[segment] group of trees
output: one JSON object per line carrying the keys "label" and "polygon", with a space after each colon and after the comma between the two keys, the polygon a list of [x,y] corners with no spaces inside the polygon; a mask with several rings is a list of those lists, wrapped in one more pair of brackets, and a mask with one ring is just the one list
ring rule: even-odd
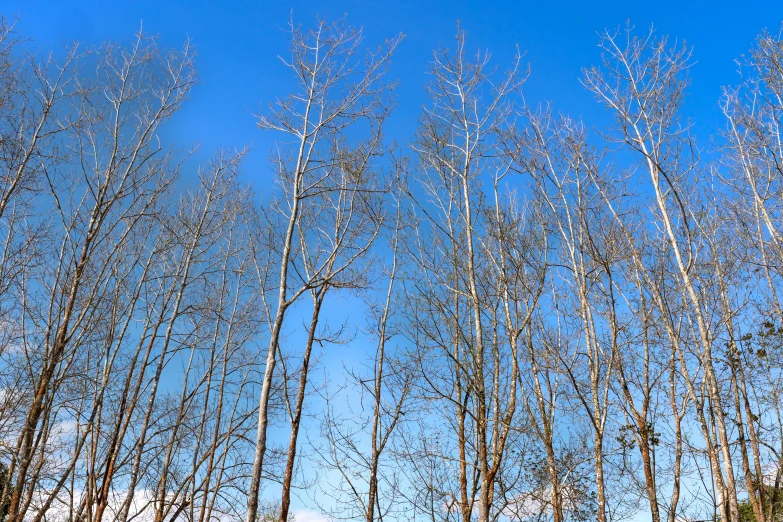
{"label": "group of trees", "polygon": [[[143,33],[128,43],[42,56],[26,53],[26,43],[7,19],[0,27],[0,520],[12,522],[290,520],[294,494],[338,520],[418,519],[453,522],[618,520],[768,522],[783,521],[783,97],[783,39],[763,32],[740,65],[740,78],[719,100],[725,123],[709,141],[697,141],[682,113],[691,62],[690,49],[630,29],[602,34],[602,64],[585,70],[582,80],[614,122],[597,132],[551,108],[524,103],[525,68],[520,54],[507,69],[495,69],[487,53],[472,54],[460,29],[454,47],[436,50],[429,68],[428,101],[405,146],[390,146],[383,130],[396,100],[388,66],[402,36],[366,51],[362,33],[341,21],[304,30],[292,25],[290,52],[283,61],[296,88],[260,113],[257,126],[276,134],[273,188],[258,199],[240,178],[244,150],[218,153],[194,173],[180,151],[161,143],[160,129],[186,101],[197,80],[192,46],[167,51]],[[324,385],[311,381],[320,350],[350,342],[358,359]],[[344,298],[365,303],[367,321],[334,325]]]}

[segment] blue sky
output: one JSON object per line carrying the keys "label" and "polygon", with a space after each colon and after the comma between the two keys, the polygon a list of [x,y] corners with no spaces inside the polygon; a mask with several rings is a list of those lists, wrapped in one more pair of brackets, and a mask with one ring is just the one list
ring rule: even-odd
{"label": "blue sky", "polygon": [[394,57],[390,76],[399,80],[398,106],[387,134],[403,144],[409,139],[424,100],[425,70],[435,47],[452,44],[458,19],[468,34],[468,49],[490,49],[496,64],[505,66],[519,44],[532,71],[524,92],[529,103],[552,101],[556,109],[583,119],[589,125],[600,125],[606,114],[579,83],[580,69],[600,60],[596,32],[604,28],[615,28],[630,20],[640,31],[654,25],[659,33],[686,40],[694,49],[693,83],[686,108],[703,140],[721,124],[717,104],[721,86],[737,81],[735,59],[748,50],[754,37],[763,28],[777,32],[783,19],[783,1],[765,0],[747,2],[683,1],[633,2],[484,1],[450,0],[426,2],[413,0],[365,1],[187,1],[2,0],[2,14],[23,16],[20,28],[42,52],[77,40],[92,45],[108,39],[126,41],[143,22],[144,31],[158,35],[165,46],[178,46],[189,36],[196,46],[202,84],[196,88],[192,100],[167,130],[180,147],[201,143],[201,160],[219,147],[253,146],[245,171],[247,179],[261,188],[272,180],[266,159],[275,137],[257,130],[252,114],[275,97],[286,94],[288,78],[276,55],[286,53],[286,35],[282,30],[292,13],[296,23],[312,24],[317,16],[332,19],[346,14],[352,24],[363,26],[369,43],[377,43],[402,31],[407,37]]}
{"label": "blue sky", "polygon": [[[735,59],[748,51],[755,36],[764,28],[777,33],[783,21],[783,0],[760,0],[747,2],[669,1],[507,1],[447,0],[439,1],[391,0],[384,2],[350,0],[332,1],[186,1],[144,0],[108,1],[0,0],[0,14],[22,16],[19,28],[25,36],[32,38],[32,47],[46,52],[77,40],[94,46],[105,40],[127,41],[143,22],[145,32],[158,35],[163,46],[180,46],[188,36],[196,46],[201,80],[190,101],[167,129],[167,137],[182,148],[201,143],[201,150],[189,164],[192,168],[219,148],[252,147],[244,169],[245,179],[261,191],[273,180],[267,157],[276,137],[258,130],[252,115],[263,105],[288,92],[289,76],[276,57],[287,52],[287,36],[283,29],[292,15],[295,22],[311,26],[317,15],[330,20],[346,14],[350,23],[364,27],[368,43],[374,45],[401,32],[407,36],[392,59],[391,78],[399,80],[396,111],[387,133],[403,145],[411,139],[424,99],[425,72],[433,50],[441,44],[451,47],[458,19],[468,34],[467,49],[489,49],[500,68],[508,64],[519,45],[532,72],[524,93],[529,104],[552,101],[555,109],[584,120],[588,126],[606,124],[606,113],[579,82],[582,68],[600,61],[597,31],[623,26],[629,19],[641,32],[654,25],[659,34],[667,34],[693,45],[695,64],[691,71],[692,84],[685,107],[702,144],[724,124],[717,105],[722,86],[737,82]],[[300,522],[309,521],[306,502],[299,500]],[[337,359],[350,359],[351,351],[344,351]]]}

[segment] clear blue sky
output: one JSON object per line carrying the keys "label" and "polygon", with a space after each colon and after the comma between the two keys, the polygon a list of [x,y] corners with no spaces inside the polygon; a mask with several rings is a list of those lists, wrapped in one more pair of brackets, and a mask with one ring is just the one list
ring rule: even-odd
{"label": "clear blue sky", "polygon": [[697,64],[692,70],[693,83],[687,108],[704,140],[721,121],[716,108],[721,86],[737,80],[733,60],[748,50],[755,35],[764,27],[777,32],[783,19],[783,0],[761,0],[746,2],[696,1],[525,1],[440,1],[392,0],[386,1],[192,1],[141,0],[111,1],[1,0],[0,11],[6,15],[22,15],[21,29],[40,50],[48,50],[76,40],[95,45],[107,39],[127,40],[142,22],[146,32],[159,35],[163,45],[178,46],[189,36],[197,47],[202,84],[196,88],[192,100],[167,131],[180,146],[202,143],[201,155],[209,155],[218,147],[254,146],[246,168],[247,178],[262,187],[272,178],[265,161],[274,137],[258,130],[251,115],[264,104],[286,93],[288,77],[275,56],[286,53],[286,35],[282,30],[292,12],[296,22],[312,25],[317,15],[331,19],[347,14],[350,22],[364,27],[369,43],[377,43],[401,31],[408,36],[394,57],[391,74],[400,81],[397,110],[388,133],[403,144],[409,139],[422,104],[425,70],[434,47],[452,44],[457,19],[468,33],[468,48],[489,48],[498,66],[507,64],[517,44],[526,54],[532,73],[525,91],[528,102],[554,101],[557,109],[582,118],[590,125],[600,124],[605,113],[579,83],[580,69],[599,61],[596,31],[621,26],[629,19],[642,31],[654,24],[658,32],[685,40],[693,46]]}

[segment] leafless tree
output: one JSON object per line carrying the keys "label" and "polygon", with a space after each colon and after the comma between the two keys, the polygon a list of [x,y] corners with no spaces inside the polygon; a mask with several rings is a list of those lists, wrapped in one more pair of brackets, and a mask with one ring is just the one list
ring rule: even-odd
{"label": "leafless tree", "polygon": [[[402,38],[389,40],[384,47],[362,59],[363,34],[342,20],[332,24],[319,22],[314,30],[304,31],[291,23],[291,57],[282,63],[292,71],[297,83],[297,92],[271,106],[269,113],[259,116],[259,127],[285,133],[291,140],[274,159],[282,196],[272,203],[273,220],[280,230],[274,257],[280,273],[275,285],[279,295],[269,306],[270,336],[258,413],[258,430],[246,520],[255,522],[265,453],[267,444],[268,408],[280,338],[287,311],[302,294],[311,292],[316,309],[328,289],[372,243],[361,224],[364,217],[352,215],[351,204],[366,205],[367,162],[377,153],[383,123],[389,107],[388,94],[393,84],[382,82],[391,54]],[[336,221],[330,224],[331,230],[319,230],[316,222],[310,231],[302,224],[305,219],[318,219],[317,212],[330,203],[331,196],[335,202]],[[359,122],[368,122],[370,129],[370,140],[352,149],[345,141],[346,128],[358,126]],[[324,234],[324,241],[334,241],[331,251],[308,250],[307,241]],[[292,468],[299,420],[294,413],[290,458],[287,467]],[[304,394],[307,371],[301,372],[300,388]],[[295,262],[300,255],[305,259],[305,267]],[[311,326],[313,336],[317,321],[317,311]],[[283,512],[289,509],[284,501]]]}
{"label": "leafless tree", "polygon": [[[446,426],[438,430],[426,419],[418,430],[424,447],[410,456],[415,459],[442,459],[446,467],[433,475],[410,478],[425,485],[419,500],[429,517],[458,517],[469,522],[475,509],[480,522],[496,518],[517,498],[522,469],[515,457],[521,450],[519,435],[525,425],[518,403],[522,343],[542,293],[546,271],[546,238],[534,204],[515,198],[507,176],[521,149],[504,138],[513,128],[515,112],[521,103],[520,88],[525,79],[518,54],[506,74],[493,74],[487,54],[467,55],[464,32],[458,31],[455,52],[442,49],[435,53],[428,90],[431,105],[425,109],[413,146],[420,163],[419,183],[427,201],[419,205],[420,218],[416,249],[412,253],[421,273],[412,289],[413,342],[422,347],[422,394],[434,401],[432,414],[449,412]],[[451,461],[455,467],[456,483],[453,490],[449,478]],[[426,467],[418,466],[414,473],[429,473]]]}
{"label": "leafless tree", "polygon": [[[602,65],[585,70],[583,82],[615,119],[601,130],[555,112],[556,101],[531,107],[521,95],[526,75],[518,52],[507,71],[493,70],[488,53],[469,54],[461,28],[454,48],[434,52],[424,110],[410,140],[411,158],[399,159],[385,139],[396,85],[385,76],[401,35],[365,52],[364,34],[341,20],[305,30],[290,23],[290,57],[281,60],[296,88],[257,116],[258,126],[281,137],[271,158],[275,182],[258,197],[241,180],[246,149],[220,151],[196,169],[191,155],[162,143],[162,128],[185,103],[197,81],[192,45],[169,51],[141,31],[128,45],[76,46],[48,55],[31,54],[13,19],[1,18],[0,31],[0,519],[12,521],[133,522],[289,521],[296,498],[307,499],[333,518],[373,522],[396,518],[467,522],[625,520],[645,510],[653,522],[693,520],[776,522],[783,512],[783,242],[780,238],[783,106],[783,39],[764,31],[741,62],[739,85],[725,88],[720,103],[726,128],[700,148],[683,113],[691,52],[649,32],[638,38],[632,27],[601,33]],[[312,382],[321,346],[342,344],[363,355],[340,376],[333,367],[322,387]],[[360,333],[350,321],[332,324],[343,298],[364,304],[370,325]]]}
{"label": "leafless tree", "polygon": [[[368,374],[362,371],[351,370],[346,388],[352,394],[346,397],[349,404],[350,417],[335,412],[336,395],[328,395],[320,430],[325,439],[325,445],[317,449],[322,468],[327,472],[337,471],[339,478],[335,483],[320,485],[321,492],[336,503],[332,511],[336,517],[364,520],[368,522],[382,519],[391,513],[403,513],[405,503],[400,491],[400,473],[393,463],[395,435],[405,421],[405,410],[410,404],[408,400],[416,370],[415,364],[403,350],[396,350],[392,343],[399,338],[400,318],[400,274],[405,272],[400,260],[401,244],[405,239],[404,219],[407,200],[400,189],[402,180],[397,178],[393,195],[394,220],[390,219],[386,229],[390,259],[382,276],[386,287],[379,303],[369,303],[370,325],[367,332],[376,343]],[[351,400],[354,393],[360,397],[359,401]]]}

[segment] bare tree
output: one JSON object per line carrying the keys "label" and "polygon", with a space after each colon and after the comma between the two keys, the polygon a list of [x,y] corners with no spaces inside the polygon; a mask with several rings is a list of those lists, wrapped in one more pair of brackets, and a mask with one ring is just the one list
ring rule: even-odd
{"label": "bare tree", "polygon": [[[282,226],[275,260],[279,267],[279,277],[275,285],[278,295],[268,314],[271,319],[269,344],[259,406],[257,439],[246,518],[247,522],[256,522],[258,498],[267,443],[268,409],[280,337],[287,311],[304,292],[313,291],[316,300],[319,286],[325,290],[324,279],[334,276],[326,270],[335,269],[334,261],[330,264],[328,256],[310,271],[289,272],[299,253],[307,247],[301,240],[310,238],[301,227],[302,216],[308,212],[308,206],[326,190],[331,189],[338,194],[342,191],[333,176],[345,175],[348,185],[341,188],[355,192],[357,172],[345,172],[339,163],[347,158],[343,153],[343,134],[349,126],[361,121],[370,121],[373,136],[380,135],[380,125],[387,110],[387,94],[391,86],[382,82],[391,54],[402,38],[397,37],[387,42],[386,46],[363,61],[361,57],[362,33],[350,27],[342,20],[331,25],[320,21],[314,29],[306,32],[291,24],[291,59],[282,61],[293,73],[297,82],[297,92],[273,105],[268,115],[259,116],[259,127],[284,133],[294,140],[289,149],[284,149],[275,160],[282,198],[273,203],[273,210],[279,217],[274,220]],[[358,156],[372,157],[376,143],[371,140],[368,148],[358,150]],[[342,235],[345,224],[338,222],[336,233]]]}
{"label": "bare tree", "polygon": [[[93,104],[79,96],[75,110],[81,111],[79,124],[72,128],[70,168],[58,176],[46,176],[51,204],[60,227],[59,234],[52,238],[56,248],[50,258],[51,264],[40,283],[52,291],[48,299],[36,304],[28,292],[34,290],[28,285],[20,297],[31,315],[22,319],[34,323],[43,318],[40,330],[24,340],[25,350],[33,348],[36,360],[30,390],[32,396],[10,465],[15,481],[9,513],[9,520],[21,520],[32,501],[36,479],[45,460],[35,458],[51,429],[51,409],[56,392],[79,352],[78,348],[96,329],[95,314],[102,309],[100,302],[110,289],[112,267],[137,226],[143,226],[149,211],[155,209],[172,178],[158,174],[167,170],[167,160],[156,140],[155,131],[183,102],[194,80],[191,68],[191,51],[187,47],[181,55],[162,55],[156,51],[153,43],[140,34],[130,50],[107,47],[99,57],[97,75],[101,89],[91,90],[97,95]],[[40,519],[55,496],[51,493],[34,519]],[[54,493],[64,485],[64,477],[53,486]],[[42,315],[29,306],[43,305]],[[156,88],[148,89],[147,82],[160,82]],[[78,452],[69,467],[75,466]]]}
{"label": "bare tree", "polygon": [[[395,435],[403,422],[416,369],[406,353],[391,346],[391,342],[399,338],[400,273],[405,273],[400,261],[401,243],[405,241],[404,206],[408,203],[401,190],[401,178],[394,182],[394,216],[385,226],[390,260],[385,264],[382,282],[386,284],[386,291],[379,296],[380,303],[369,301],[370,323],[367,332],[375,343],[374,355],[368,363],[368,373],[351,369],[346,389],[351,394],[346,397],[351,414],[348,418],[335,412],[336,394],[327,393],[321,429],[326,444],[315,448],[325,472],[336,471],[340,478],[333,483],[319,484],[319,490],[335,502],[335,506],[326,509],[336,517],[370,521],[379,520],[391,513],[403,512],[403,499],[398,489],[400,485],[399,471],[389,459],[393,458]],[[353,393],[360,397],[359,401],[351,400]],[[402,167],[397,163],[395,170],[400,171]]]}
{"label": "bare tree", "polygon": [[[525,427],[518,404],[521,350],[520,339],[524,339],[544,287],[546,268],[546,240],[534,205],[527,206],[513,197],[507,176],[521,149],[504,138],[513,128],[515,111],[520,105],[520,89],[524,79],[518,54],[508,72],[495,76],[489,65],[489,55],[480,53],[470,59],[465,50],[465,33],[459,30],[455,52],[442,49],[435,53],[428,90],[431,106],[425,109],[413,147],[420,161],[420,187],[428,199],[419,206],[421,217],[417,249],[412,253],[422,275],[411,289],[415,334],[411,341],[422,349],[422,395],[431,397],[442,416],[441,401],[453,408],[444,430],[425,421],[419,429],[425,447],[410,456],[415,459],[443,459],[447,467],[433,475],[411,478],[425,483],[420,502],[430,517],[440,516],[440,505],[446,504],[446,519],[458,514],[464,522],[470,521],[474,508],[481,522],[496,518],[517,497],[522,468],[514,456],[520,451],[519,434]],[[455,490],[449,491],[449,464],[452,460],[457,468]],[[450,455],[449,438],[455,441],[457,455]],[[429,473],[428,469],[417,465],[414,473]]]}
{"label": "bare tree", "polygon": [[[693,520],[776,522],[783,512],[783,241],[780,237],[783,109],[783,46],[780,36],[763,31],[740,66],[740,84],[725,89],[720,104],[727,126],[704,155],[683,116],[691,52],[651,33],[637,38],[631,29],[601,34],[602,65],[585,70],[583,83],[614,116],[614,126],[594,131],[545,104],[533,110],[520,93],[526,77],[518,52],[507,71],[493,70],[488,52],[469,55],[461,28],[453,50],[440,48],[432,57],[426,104],[411,141],[413,160],[396,158],[385,143],[395,84],[385,78],[401,35],[365,52],[364,34],[342,20],[305,30],[290,24],[290,57],[281,60],[296,88],[257,116],[258,126],[282,136],[271,159],[276,184],[258,201],[240,179],[245,150],[219,152],[190,175],[192,159],[162,142],[161,130],[185,102],[197,80],[192,46],[167,51],[141,32],[128,45],[77,46],[49,55],[30,54],[12,19],[0,18],[0,519],[12,521],[133,522],[288,521],[299,490],[333,518],[376,522],[393,518],[451,522],[624,520],[646,510],[653,522]],[[321,388],[312,383],[321,345],[350,343],[361,355],[340,380],[331,372]],[[366,306],[369,326],[359,337],[349,321],[333,326],[337,301],[351,295]],[[279,498],[260,493],[265,482],[281,484]],[[271,441],[272,426],[283,428],[283,440]]]}

